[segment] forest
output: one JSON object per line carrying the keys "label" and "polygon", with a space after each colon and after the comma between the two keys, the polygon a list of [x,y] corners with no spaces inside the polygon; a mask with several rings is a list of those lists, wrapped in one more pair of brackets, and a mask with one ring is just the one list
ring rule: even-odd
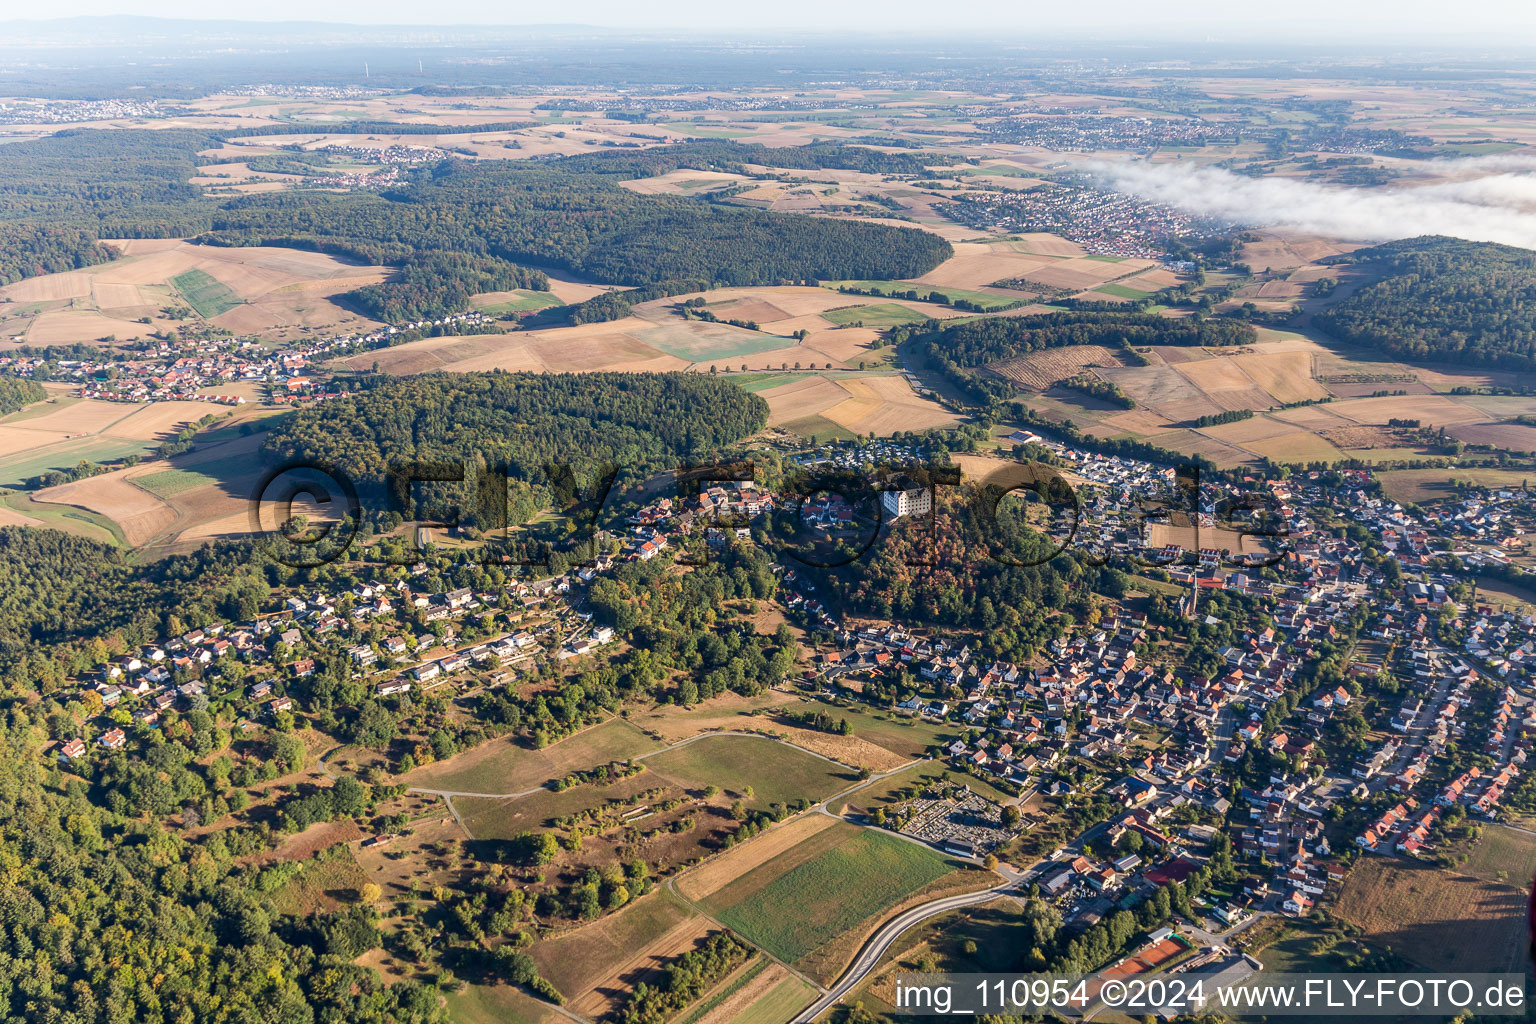
{"label": "forest", "polygon": [[203,242],[228,245],[287,245],[319,249],[374,263],[398,263],[411,253],[440,251],[483,255],[513,262],[555,266],[607,283],[642,285],[680,278],[700,278],[722,285],[770,284],[845,277],[908,277],[927,272],[953,252],[948,242],[921,230],[742,209],[684,198],[639,196],[601,175],[565,173],[558,164],[468,163],[449,161],[421,174],[408,186],[380,194],[282,194],[231,200],[216,212]]}
{"label": "forest", "polygon": [[1405,359],[1439,361],[1518,371],[1536,370],[1536,253],[1514,247],[1434,235],[1391,242],[1333,258],[1330,262],[1368,265],[1382,269],[1382,279],[1365,285],[1314,316],[1316,324],[1342,340],[1378,348]]}
{"label": "forest", "polygon": [[47,398],[47,391],[30,379],[5,376],[0,378],[0,414],[8,414],[19,410],[27,405]]}
{"label": "forest", "polygon": [[[576,475],[595,473],[609,463],[627,475],[674,467],[680,459],[711,452],[762,429],[767,420],[767,402],[727,382],[701,375],[600,373],[550,374],[492,372],[378,379],[365,391],[302,409],[271,431],[264,449],[279,462],[337,467],[360,488],[380,493],[393,476],[391,468],[413,464],[446,464],[465,481],[423,490],[425,503],[456,501],[462,522],[484,529],[521,523],[548,503],[558,482],[548,471],[549,464],[571,464]],[[484,490],[487,468],[505,467],[511,498],[508,506],[499,507],[500,496]],[[396,493],[394,511],[406,510],[408,496]],[[383,503],[364,501],[374,511]]]}
{"label": "forest", "polygon": [[549,290],[549,280],[544,273],[490,257],[447,252],[435,252],[406,257],[395,278],[351,291],[347,296],[355,308],[374,319],[393,324],[432,318],[447,312],[468,309],[470,297],[480,293],[518,289]]}
{"label": "forest", "polygon": [[11,224],[0,222],[0,285],[11,283],[30,277],[79,269],[106,262],[113,258],[114,251],[89,233],[78,228],[43,224]]}
{"label": "forest", "polygon": [[136,567],[116,548],[55,530],[3,527],[0,538],[0,677],[12,692],[51,692],[68,676],[97,666],[112,644],[141,644],[211,622],[217,615],[252,614],[271,591],[271,579],[253,561],[249,545],[227,543]]}
{"label": "forest", "polygon": [[[322,251],[370,264],[400,266],[401,280],[351,293],[352,304],[372,315],[432,317],[463,309],[461,298],[488,283],[524,281],[537,288],[535,272],[511,264],[559,267],[607,283],[637,286],[688,277],[722,285],[768,284],[819,279],[891,279],[924,274],[953,253],[948,243],[924,230],[739,208],[687,198],[637,195],[616,182],[633,172],[591,156],[559,161],[444,162],[412,171],[410,181],[386,192],[292,192],[212,199],[187,182],[196,172],[199,152],[222,144],[221,135],[189,131],[74,131],[0,147],[0,221],[18,222],[6,230],[15,246],[0,263],[0,271],[16,276],[101,261],[100,238],[191,237],[206,244],[288,246]],[[657,160],[690,166],[779,153],[707,143],[672,147]],[[818,167],[899,159],[857,147],[830,146],[800,159]]]}
{"label": "forest", "polygon": [[1173,319],[1153,314],[1122,314],[1098,312],[1060,312],[1021,317],[979,318],[944,330],[933,339],[947,357],[960,367],[976,367],[1041,349],[1075,345],[1098,345],[1122,349],[1150,345],[1227,346],[1253,343],[1257,336],[1252,326],[1228,320],[1187,318]]}

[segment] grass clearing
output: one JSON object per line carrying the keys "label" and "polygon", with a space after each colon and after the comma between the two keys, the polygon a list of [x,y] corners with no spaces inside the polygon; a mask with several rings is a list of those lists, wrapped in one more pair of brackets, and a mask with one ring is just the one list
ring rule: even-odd
{"label": "grass clearing", "polygon": [[1536,481],[1536,474],[1526,470],[1513,470],[1490,467],[1456,467],[1390,470],[1379,473],[1384,492],[1393,499],[1402,502],[1421,502],[1449,496],[1453,493],[1448,482],[1452,477],[1481,486],[1519,488]]}
{"label": "grass clearing", "polygon": [[853,432],[823,416],[811,415],[782,423],[784,429],[807,438],[814,438],[819,441],[842,440],[856,440],[856,436]]}
{"label": "grass clearing", "polygon": [[839,704],[815,699],[789,706],[784,710],[798,712],[824,712],[836,719],[846,718],[855,735],[909,759],[920,757],[930,745],[950,742],[959,736],[960,730],[949,724],[875,709],[860,703]]}
{"label": "grass clearing", "polygon": [[967,785],[973,793],[1001,804],[1014,802],[1014,797],[982,780],[964,773],[951,770],[936,762],[924,762],[850,793],[844,808],[849,811],[870,811],[879,806],[897,802],[896,794],[904,790],[918,791],[940,782]]}
{"label": "grass clearing", "polygon": [[708,736],[645,759],[648,770],[692,790],[714,785],[734,793],[744,793],[749,786],[754,790],[753,803],[757,806],[803,798],[816,802],[851,784],[857,778],[853,770],[766,737],[734,735]]}
{"label": "grass clearing", "polygon": [[813,375],[806,373],[750,373],[733,375],[726,378],[750,393],[756,393],[779,386],[798,382]]}
{"label": "grass clearing", "polygon": [[1478,878],[1508,884],[1518,888],[1529,888],[1530,882],[1536,871],[1536,836],[1492,823],[1484,827],[1481,837],[1471,850],[1462,870]]}
{"label": "grass clearing", "polygon": [[906,306],[893,303],[880,303],[871,305],[846,307],[828,310],[820,314],[823,319],[840,326],[854,324],[882,328],[921,322],[928,318]]}
{"label": "grass clearing", "polygon": [[685,1014],[677,1019],[676,1024],[697,1024],[717,1008],[729,1000],[760,975],[773,963],[769,960],[758,955],[731,975],[711,993],[687,1010]]}
{"label": "grass clearing", "polygon": [[204,271],[194,268],[172,277],[170,282],[197,313],[206,319],[216,317],[241,304],[240,298],[224,284]]}
{"label": "grass clearing", "polygon": [[618,912],[536,944],[530,951],[542,975],[548,979],[569,999],[585,993],[670,932],[687,924],[696,915],[667,892],[659,890],[641,898]]}
{"label": "grass clearing", "polygon": [[1113,296],[1133,300],[1139,300],[1152,293],[1120,284],[1109,283],[1100,285],[1094,290]]}
{"label": "grass clearing", "polygon": [[162,498],[167,498],[199,486],[217,482],[217,476],[199,471],[179,469],[172,469],[149,474],[133,479],[135,484]]}
{"label": "grass clearing", "polygon": [[307,861],[300,862],[300,872],[270,897],[276,910],[284,914],[309,914],[321,909],[332,910],[352,900],[369,879],[346,844],[339,844]]}
{"label": "grass clearing", "polygon": [[458,1024],[569,1024],[569,1018],[517,988],[509,985],[467,985],[461,990],[450,988],[443,993],[450,1019]]}
{"label": "grass clearing", "polygon": [[441,762],[419,768],[404,778],[406,784],[414,787],[494,794],[524,792],[571,771],[634,757],[657,748],[658,744],[624,719],[615,718],[566,738],[543,750],[530,750],[506,738],[493,740]]}
{"label": "grass clearing", "polygon": [[815,997],[815,990],[801,979],[791,976],[783,979],[764,995],[737,1015],[732,1024],[786,1024]]}
{"label": "grass clearing", "polygon": [[20,485],[54,470],[70,471],[83,461],[100,465],[117,461],[129,455],[144,455],[148,449],[146,442],[96,435],[50,443],[0,459],[0,486]]}
{"label": "grass clearing", "polygon": [[1509,971],[1524,957],[1527,899],[1525,892],[1516,887],[1399,858],[1366,857],[1355,866],[1341,890],[1333,911],[1338,917],[1360,927],[1369,940],[1386,945],[1428,971]]}
{"label": "grass clearing", "polygon": [[507,293],[515,297],[482,305],[470,300],[482,312],[495,315],[510,313],[530,312],[561,305],[561,300],[551,292],[518,289]]}
{"label": "grass clearing", "polygon": [[951,305],[960,300],[979,304],[987,311],[1019,301],[1019,296],[1007,296],[977,290],[943,286],[937,286],[897,280],[848,280],[850,281],[827,282],[824,286],[835,291],[843,286],[866,291],[878,291],[901,294],[910,291],[916,291],[923,301],[929,301],[930,296],[937,294],[943,296],[943,304]]}

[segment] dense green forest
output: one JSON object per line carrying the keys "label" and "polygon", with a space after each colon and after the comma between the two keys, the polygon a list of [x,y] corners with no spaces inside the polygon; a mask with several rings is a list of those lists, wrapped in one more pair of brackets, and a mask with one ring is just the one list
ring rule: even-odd
{"label": "dense green forest", "polygon": [[73,270],[106,262],[114,256],[113,250],[88,232],[74,227],[39,224],[12,224],[0,222],[0,286],[26,278]]}
{"label": "dense green forest", "polygon": [[131,565],[116,548],[58,531],[6,526],[0,529],[0,678],[13,690],[50,692],[69,675],[97,666],[112,642],[140,644],[206,624],[220,615],[252,614],[270,592],[269,578],[254,565],[248,545],[226,544],[140,566]]}
{"label": "dense green forest", "polygon": [[187,183],[198,167],[197,152],[220,144],[216,135],[179,129],[119,131],[72,129],[39,139],[0,145],[0,221],[23,220],[79,227],[96,238],[180,237],[207,230],[212,203],[202,199],[202,190]]}
{"label": "dense green forest", "polygon": [[953,164],[954,158],[935,154],[889,153],[865,147],[826,142],[794,147],[774,147],[730,141],[709,141],[630,151],[582,154],[566,158],[559,163],[564,170],[617,175],[627,178],[657,176],[682,168],[747,173],[747,165],[792,169],[844,169],[877,174],[923,174],[929,166]]}
{"label": "dense green forest", "polygon": [[1536,252],[1511,246],[1467,241],[1441,236],[1426,236],[1391,242],[1333,259],[1335,263],[1377,264],[1384,269],[1384,279],[1362,287],[1314,316],[1316,324],[1343,340],[1376,347],[1406,359],[1444,361],[1520,371],[1536,370]]}
{"label": "dense green forest", "polygon": [[[947,241],[917,229],[752,210],[679,197],[646,197],[620,187],[617,179],[637,172],[623,164],[585,156],[563,161],[446,162],[412,171],[409,181],[385,193],[292,192],[211,200],[187,181],[196,173],[198,152],[222,144],[219,135],[189,131],[75,131],[0,147],[0,221],[19,221],[0,270],[20,276],[104,259],[95,241],[115,237],[196,237],[209,244],[290,246],[323,251],[368,263],[402,266],[400,280],[354,293],[350,300],[372,316],[432,317],[463,309],[462,297],[484,286],[536,287],[535,272],[512,264],[558,266],[603,282],[636,286],[692,277],[726,286],[828,279],[899,279],[926,273],[953,253]],[[708,143],[667,148],[656,164],[699,165],[782,152]],[[800,159],[809,166],[872,165],[896,158],[858,147],[829,146]],[[80,232],[41,231],[43,222]]]}
{"label": "dense green forest", "polygon": [[446,252],[410,256],[402,263],[398,276],[379,284],[356,289],[347,295],[351,303],[362,312],[375,319],[390,323],[418,320],[468,308],[470,297],[479,293],[516,289],[549,290],[549,282],[545,273],[489,257]]}
{"label": "dense green forest", "polygon": [[[381,381],[367,391],[303,409],[271,431],[265,449],[279,461],[335,466],[361,487],[383,485],[392,465],[438,462],[464,468],[465,487],[477,487],[485,467],[506,466],[512,493],[511,522],[519,524],[549,500],[548,463],[568,463],[579,476],[606,462],[629,474],[676,465],[680,458],[712,452],[764,427],[767,416],[767,402],[723,380],[692,374],[544,374],[495,372],[470,374],[437,374]],[[468,524],[496,526],[499,513],[459,487],[445,487],[441,498],[456,494]]]}
{"label": "dense green forest", "polygon": [[1156,314],[1122,314],[1098,312],[1057,312],[1031,316],[976,319],[947,329],[933,339],[950,360],[961,367],[975,367],[1036,350],[1073,345],[1101,345],[1114,348],[1154,345],[1228,346],[1254,343],[1257,336],[1252,326],[1230,320],[1162,317]]}
{"label": "dense green forest", "polygon": [[911,277],[928,271],[952,253],[948,242],[921,230],[741,209],[684,198],[640,196],[599,175],[566,173],[557,165],[449,162],[421,175],[409,186],[381,194],[282,194],[231,200],[214,214],[206,242],[231,245],[277,244],[317,248],[374,263],[397,263],[413,252],[443,251],[483,255],[510,261],[556,266],[609,283],[643,285],[679,278],[701,278],[726,286],[838,278]]}
{"label": "dense green forest", "polygon": [[47,398],[47,392],[37,383],[29,379],[13,377],[0,377],[0,414],[6,414],[17,411],[27,405]]}

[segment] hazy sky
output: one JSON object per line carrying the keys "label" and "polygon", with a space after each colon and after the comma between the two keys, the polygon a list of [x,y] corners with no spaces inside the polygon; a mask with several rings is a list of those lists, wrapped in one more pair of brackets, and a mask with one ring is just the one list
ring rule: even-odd
{"label": "hazy sky", "polygon": [[246,20],[317,20],[371,24],[584,24],[621,27],[691,27],[726,30],[863,28],[878,31],[922,31],[955,35],[973,31],[988,36],[1043,33],[1111,37],[1151,28],[1159,34],[1199,39],[1275,39],[1355,43],[1411,37],[1445,41],[1474,38],[1505,44],[1536,43],[1536,15],[1529,0],[1354,0],[1295,0],[1265,5],[1239,0],[1101,0],[1083,4],[1049,0],[784,0],[753,4],[738,0],[565,0],[559,3],[493,0],[335,0],[321,5],[309,0],[264,0],[259,4],[216,6],[201,0],[55,0],[39,7],[12,6],[7,15],[54,18],[78,15],[130,14],[203,19],[230,17]]}

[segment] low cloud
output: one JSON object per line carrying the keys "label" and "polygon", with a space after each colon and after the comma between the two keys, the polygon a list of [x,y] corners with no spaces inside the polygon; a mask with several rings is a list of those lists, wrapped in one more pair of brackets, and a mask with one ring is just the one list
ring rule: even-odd
{"label": "low cloud", "polygon": [[1177,208],[1192,215],[1257,227],[1277,228],[1353,241],[1377,242],[1428,234],[1446,235],[1476,241],[1493,241],[1536,250],[1536,175],[1517,173],[1513,168],[1533,166],[1529,157],[1454,162],[1463,173],[1499,169],[1502,173],[1409,188],[1349,188],[1282,178],[1252,178],[1216,168],[1140,162],[1096,163],[1089,170],[1097,179],[1116,190]]}

